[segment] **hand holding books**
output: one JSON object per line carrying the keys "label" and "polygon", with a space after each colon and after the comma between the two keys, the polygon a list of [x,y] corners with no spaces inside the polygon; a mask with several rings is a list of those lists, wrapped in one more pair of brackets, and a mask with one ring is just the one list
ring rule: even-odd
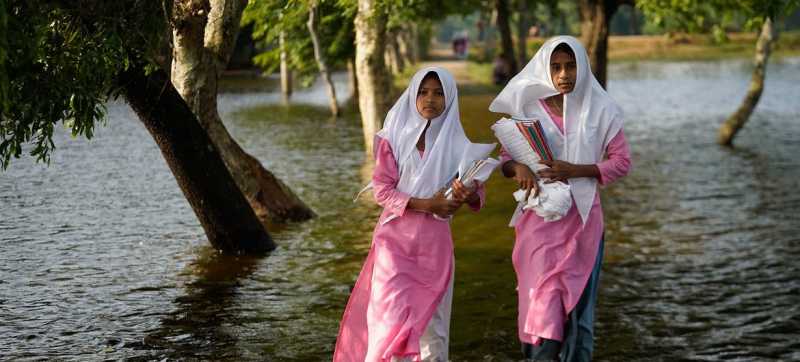
{"label": "hand holding books", "polygon": [[[547,167],[538,161],[542,160],[554,161],[554,158],[541,125],[538,120],[526,121],[517,121],[501,117],[492,127],[496,137],[515,161],[527,166],[535,173]],[[523,210],[531,209],[538,215],[542,217],[547,221],[555,221],[566,215],[572,204],[572,200],[568,184],[560,182],[546,183],[541,180],[538,182],[539,190],[538,195],[530,194],[526,200],[526,190],[519,190],[513,194],[519,204],[511,221],[512,227]]]}
{"label": "hand holding books", "polygon": [[[465,149],[460,162],[458,175],[454,179],[460,181],[465,187],[473,187],[476,181],[482,183],[486,181],[494,170],[499,164],[499,160],[487,157],[495,148],[497,144],[472,144]],[[448,200],[452,200],[454,195],[452,185],[448,185],[444,194]],[[449,219],[435,215],[435,217],[441,220],[445,220]]]}
{"label": "hand holding books", "polygon": [[[492,158],[486,158],[488,159],[475,160],[466,172],[459,175],[458,179],[465,187],[473,187],[475,181],[481,182],[485,182],[491,174],[494,169],[499,165],[499,161]],[[453,199],[453,190],[452,186],[445,191],[445,196],[449,199]]]}

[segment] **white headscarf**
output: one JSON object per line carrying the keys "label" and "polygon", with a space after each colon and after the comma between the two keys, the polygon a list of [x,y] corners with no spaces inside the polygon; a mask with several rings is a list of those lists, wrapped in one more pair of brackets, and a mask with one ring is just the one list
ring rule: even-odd
{"label": "white headscarf", "polygon": [[[467,138],[460,122],[457,89],[453,77],[447,70],[437,67],[427,67],[418,71],[412,78],[408,87],[387,114],[383,127],[376,135],[389,141],[401,176],[396,189],[413,197],[422,198],[429,198],[447,185],[457,173],[464,151],[470,147],[471,143]],[[445,106],[442,114],[432,120],[425,136],[425,149],[422,158],[415,146],[428,121],[419,114],[416,105],[417,94],[425,75],[434,71],[442,85],[445,99]]]}
{"label": "white headscarf", "polygon": [[[488,109],[493,112],[506,113],[516,119],[540,119],[555,157],[574,164],[596,164],[602,160],[607,145],[622,128],[622,110],[596,80],[591,71],[586,50],[575,37],[567,36],[557,36],[546,41],[530,61],[508,84],[493,101]],[[550,70],[550,58],[555,48],[563,42],[574,51],[577,65],[577,77],[573,91],[564,95],[564,138],[538,100],[559,94],[552,82]],[[573,197],[583,222],[585,223],[595,196],[598,181],[594,178],[573,178],[569,180]]]}

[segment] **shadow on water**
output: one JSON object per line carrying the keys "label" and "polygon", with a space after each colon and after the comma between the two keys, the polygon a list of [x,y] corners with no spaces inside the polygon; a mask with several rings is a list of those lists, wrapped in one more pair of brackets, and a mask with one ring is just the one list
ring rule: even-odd
{"label": "shadow on water", "polygon": [[243,280],[251,276],[258,267],[260,258],[224,255],[209,247],[199,249],[197,258],[181,272],[180,277],[190,281],[183,287],[185,294],[174,299],[173,304],[177,309],[161,317],[161,327],[147,333],[139,344],[128,345],[129,348],[147,350],[149,355],[131,359],[133,360],[169,359],[174,360],[193,358],[207,360],[238,360],[245,357],[236,347],[239,338],[227,327],[243,323],[247,316],[237,314],[234,306]]}

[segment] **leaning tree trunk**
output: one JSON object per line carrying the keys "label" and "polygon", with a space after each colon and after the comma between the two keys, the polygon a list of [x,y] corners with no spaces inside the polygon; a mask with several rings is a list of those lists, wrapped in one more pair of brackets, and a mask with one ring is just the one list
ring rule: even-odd
{"label": "leaning tree trunk", "polygon": [[307,22],[307,26],[309,31],[312,42],[315,58],[319,69],[320,75],[326,86],[329,97],[329,105],[331,113],[334,117],[338,117],[340,113],[335,88],[330,75],[326,62],[325,54],[321,48],[317,32],[318,21],[317,16],[318,7],[316,3],[311,3],[309,11],[309,18]]}
{"label": "leaning tree trunk", "polygon": [[723,145],[730,146],[735,136],[747,121],[757,104],[763,91],[766,67],[770,52],[771,44],[775,37],[772,20],[771,17],[765,17],[759,37],[757,41],[754,62],[755,67],[753,72],[749,89],[742,103],[734,114],[731,115],[722,125],[719,130],[719,135],[718,142]]}
{"label": "leaning tree trunk", "polygon": [[144,68],[139,67],[130,69],[120,74],[118,81],[123,90],[122,94],[155,140],[186,198],[194,211],[212,246],[227,253],[258,253],[272,250],[275,246],[263,224],[259,220],[236,184],[213,143],[193,112],[172,85],[162,69],[145,76]]}
{"label": "leaning tree trunk", "polygon": [[530,14],[527,7],[527,0],[517,0],[518,15],[517,30],[518,43],[517,44],[517,54],[519,67],[523,67],[528,62],[527,51],[527,45],[528,31],[530,27]]}
{"label": "leaning tree trunk", "polygon": [[285,33],[282,30],[279,35],[279,46],[280,68],[280,76],[282,96],[284,101],[288,101],[293,91],[292,86],[292,73],[290,68],[288,64],[288,55],[286,49]]}
{"label": "leaning tree trunk", "polygon": [[608,52],[609,23],[613,15],[621,4],[633,4],[633,0],[580,0],[581,36],[581,40],[587,51],[592,71],[601,86],[606,87],[607,74]]}
{"label": "leaning tree trunk", "polygon": [[388,98],[390,91],[390,83],[384,60],[385,25],[387,16],[375,0],[358,0],[358,10],[355,20],[356,42],[356,70],[359,92],[359,101],[366,152],[371,155],[373,151],[374,136],[381,127],[383,116],[388,109]]}
{"label": "leaning tree trunk", "polygon": [[516,74],[518,69],[517,61],[514,53],[513,41],[509,23],[509,9],[507,0],[495,0],[495,6],[497,13],[497,18],[496,20],[498,29],[501,35],[501,41],[502,51],[504,55],[504,59],[508,62],[511,74]]}
{"label": "leaning tree trunk", "polygon": [[[246,0],[213,0],[204,3],[211,8],[206,11],[177,11],[173,29],[174,45],[172,71],[172,83],[198,118],[217,148],[240,189],[244,194],[258,217],[263,221],[282,222],[288,220],[297,221],[309,219],[314,216],[313,212],[282,182],[262,166],[258,160],[245,152],[231,136],[220,119],[217,108],[217,80],[220,74],[224,70],[234,45],[239,22]],[[176,2],[177,6],[187,4]]]}

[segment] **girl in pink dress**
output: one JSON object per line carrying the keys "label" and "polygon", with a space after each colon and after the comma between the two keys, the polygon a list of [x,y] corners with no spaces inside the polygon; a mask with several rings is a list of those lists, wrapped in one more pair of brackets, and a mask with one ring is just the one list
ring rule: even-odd
{"label": "girl in pink dress", "polygon": [[342,319],[333,358],[334,361],[349,362],[406,360],[413,361],[447,361],[454,264],[449,218],[465,202],[475,211],[482,207],[484,196],[482,186],[467,188],[457,180],[453,182],[454,198],[449,200],[441,193],[456,176],[461,155],[470,144],[460,123],[456,87],[452,75],[442,68],[424,68],[415,74],[409,86],[386,116],[383,128],[376,136],[374,153],[376,161],[372,182],[376,202],[384,207],[374,231],[371,248],[351,294]]}
{"label": "girl in pink dress", "polygon": [[504,176],[513,178],[534,197],[539,193],[539,182],[568,182],[572,193],[573,205],[566,215],[558,220],[548,222],[532,211],[520,211],[515,223],[516,239],[512,259],[518,282],[518,333],[525,358],[535,360],[590,361],[593,348],[593,319],[603,247],[603,215],[597,185],[606,185],[627,174],[631,166],[629,151],[622,128],[622,112],[592,75],[585,49],[574,37],[558,36],[547,41],[521,72],[512,79],[490,106],[490,111],[509,114],[515,119],[540,119],[555,160],[541,162],[549,167],[535,174],[526,166],[511,159],[506,152],[500,152]]}

